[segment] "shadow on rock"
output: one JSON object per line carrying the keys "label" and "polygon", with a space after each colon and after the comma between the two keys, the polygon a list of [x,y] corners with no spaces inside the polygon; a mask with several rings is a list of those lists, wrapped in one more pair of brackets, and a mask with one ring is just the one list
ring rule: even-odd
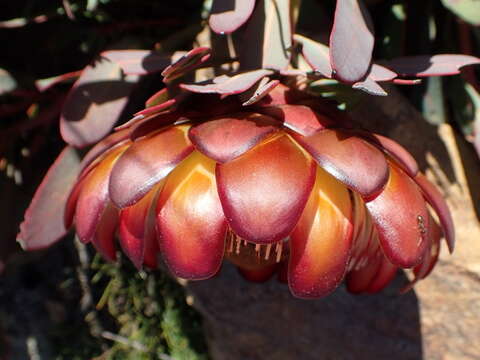
{"label": "shadow on rock", "polygon": [[360,360],[364,359],[417,360],[422,358],[422,339],[420,325],[419,305],[416,294],[412,291],[402,296],[397,293],[406,281],[405,275],[398,276],[395,282],[381,294],[357,296],[350,294],[342,287],[326,298],[312,301],[296,299],[290,293],[287,286],[273,280],[265,284],[254,284],[244,281],[232,266],[226,265],[218,276],[206,282],[195,282],[188,285],[189,290],[195,298],[195,305],[204,317],[212,359],[250,359],[274,360],[293,359],[333,359],[337,360],[350,359]]}

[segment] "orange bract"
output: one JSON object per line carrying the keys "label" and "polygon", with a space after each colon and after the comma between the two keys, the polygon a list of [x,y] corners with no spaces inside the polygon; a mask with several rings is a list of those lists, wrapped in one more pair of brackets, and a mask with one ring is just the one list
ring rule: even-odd
{"label": "orange bract", "polygon": [[68,202],[66,218],[73,218],[82,241],[91,241],[104,256],[112,260],[115,256],[114,235],[118,226],[121,247],[138,268],[143,264],[155,268],[157,255],[161,255],[174,276],[195,280],[204,279],[217,274],[224,257],[233,262],[248,280],[265,281],[277,272],[283,281],[286,277],[293,295],[305,298],[320,298],[334,290],[347,275],[347,288],[353,292],[378,292],[391,281],[398,268],[414,268],[418,278],[423,278],[436,263],[441,233],[426,205],[431,203],[452,245],[453,237],[450,213],[435,188],[420,174],[413,159],[400,145],[377,135],[356,131],[335,117],[335,111],[321,112],[325,107],[312,105],[302,97],[292,100],[287,87],[280,86],[263,100],[245,110],[230,103],[217,107],[212,103],[211,116],[205,104],[200,104],[201,116],[195,109],[168,111],[134,121],[119,131],[129,131],[130,139],[117,136],[118,142],[105,140],[109,145],[100,153],[96,147],[95,157],[83,170]]}

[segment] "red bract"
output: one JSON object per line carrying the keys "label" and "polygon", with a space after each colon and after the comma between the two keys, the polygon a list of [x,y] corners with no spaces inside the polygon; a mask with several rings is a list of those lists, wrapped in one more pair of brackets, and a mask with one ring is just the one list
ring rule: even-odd
{"label": "red bract", "polygon": [[436,211],[452,251],[454,238],[450,214],[438,192],[418,171],[415,161],[400,145],[384,137],[354,130],[336,110],[279,85],[255,105],[242,107],[236,100],[222,101],[211,95],[194,95],[176,109],[137,119],[102,141],[88,155],[66,205],[66,226],[75,225],[78,236],[84,243],[91,242],[106,259],[116,258],[115,236],[118,232],[121,248],[136,266],[156,267],[159,253],[174,276],[195,280],[210,278],[218,272],[224,258],[234,263],[248,280],[264,281],[278,272],[280,280],[286,280],[294,296],[305,298],[320,298],[334,290],[346,275],[348,289],[353,292],[378,292],[390,282],[399,268],[415,268],[416,278],[423,278],[436,263],[441,234],[426,204]]}

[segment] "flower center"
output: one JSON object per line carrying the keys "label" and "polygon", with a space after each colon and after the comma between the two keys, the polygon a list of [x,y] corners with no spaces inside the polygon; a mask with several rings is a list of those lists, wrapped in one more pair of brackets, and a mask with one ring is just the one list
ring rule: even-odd
{"label": "flower center", "polygon": [[288,257],[288,239],[269,244],[259,244],[251,242],[241,238],[231,230],[228,230],[226,238],[225,257],[238,266],[249,269],[255,269],[279,263]]}

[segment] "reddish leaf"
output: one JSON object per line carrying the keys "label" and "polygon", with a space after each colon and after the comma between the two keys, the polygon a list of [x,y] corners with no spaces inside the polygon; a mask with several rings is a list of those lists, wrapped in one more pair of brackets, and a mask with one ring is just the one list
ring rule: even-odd
{"label": "reddish leaf", "polygon": [[243,50],[240,53],[240,59],[243,69],[253,70],[254,69],[270,69],[279,70],[286,69],[290,61],[292,41],[290,11],[290,2],[286,0],[275,1],[267,0],[258,0],[252,15],[246,25],[244,37],[242,37],[242,43],[237,45]]}
{"label": "reddish leaf", "polygon": [[276,119],[282,123],[286,127],[301,135],[306,136],[312,135],[314,133],[327,127],[329,127],[334,124],[330,119],[317,113],[307,106],[299,105],[291,105],[287,104],[278,106],[264,107],[260,108],[259,111]]}
{"label": "reddish leaf", "polygon": [[31,203],[25,213],[25,218],[23,222],[20,226],[20,232],[17,237],[17,240],[25,250],[36,250],[46,248],[62,238],[66,234],[67,230],[65,227],[62,214],[64,213],[67,200],[69,193],[75,182],[80,169],[80,161],[77,153],[72,147],[66,147],[61,153],[50,168],[35,194]]}
{"label": "reddish leaf", "polygon": [[216,177],[217,175],[218,190],[224,211],[230,226],[237,235],[246,240],[257,243],[271,243],[282,240],[292,231],[299,218],[306,203],[315,179],[315,162],[307,156],[285,135],[279,135],[269,139],[237,158],[224,164],[217,164]]}
{"label": "reddish leaf", "polygon": [[294,40],[301,44],[302,44],[302,53],[308,63],[314,71],[319,73],[327,78],[331,78],[332,74],[332,68],[330,63],[330,59],[329,48],[325,45],[314,41],[306,37],[296,34],[294,36]]}
{"label": "reddish leaf", "polygon": [[264,77],[255,85],[244,93],[240,94],[240,98],[242,99],[242,106],[247,106],[252,105],[258,102],[270,93],[274,89],[280,84],[280,80],[271,80],[267,77]]}
{"label": "reddish leaf", "polygon": [[186,73],[198,67],[205,62],[210,58],[211,49],[204,47],[199,47],[191,50],[185,54],[162,71],[162,76],[164,76],[164,82],[169,82],[182,76]]}
{"label": "reddish leaf", "polygon": [[[82,179],[77,179],[77,181],[70,193],[67,199],[65,207],[64,216],[63,215],[65,229],[69,229],[73,224],[76,207],[77,201],[85,179],[86,175],[84,175]],[[80,177],[83,176],[81,172]]]}
{"label": "reddish leaf", "polygon": [[368,77],[364,80],[356,83],[351,86],[354,87],[352,88],[361,90],[371,95],[382,96],[386,96],[388,95],[386,91],[375,81],[370,77]]}
{"label": "reddish leaf", "polygon": [[162,130],[150,136],[133,143],[117,162],[112,170],[109,187],[109,192],[111,200],[117,207],[122,208],[133,205],[138,201],[157,183],[170,173],[180,161],[181,161],[193,151],[193,147],[186,135],[188,128],[183,126],[178,126]]}
{"label": "reddish leaf", "polygon": [[137,125],[146,121],[153,118],[161,113],[171,112],[174,111],[181,101],[186,98],[185,94],[180,94],[174,98],[171,99],[167,88],[165,88],[152,95],[146,102],[146,108],[136,113],[133,118],[120,125],[115,128],[116,131],[122,130],[128,128],[134,129],[136,125]]}
{"label": "reddish leaf", "polygon": [[423,81],[420,79],[403,79],[395,78],[397,79],[393,79],[393,83],[399,85],[417,85],[421,83]]}
{"label": "reddish leaf", "polygon": [[394,72],[383,66],[376,64],[372,64],[371,68],[370,68],[368,76],[373,80],[377,82],[381,82],[390,81],[396,78],[397,76],[398,75]]}
{"label": "reddish leaf", "polygon": [[82,147],[98,141],[109,133],[121,114],[138,78],[134,76],[123,76],[119,67],[108,60],[103,59],[87,67],[74,85],[67,98],[63,109],[60,121],[60,131],[66,142],[77,147]]}
{"label": "reddish leaf", "polygon": [[151,96],[145,103],[146,107],[150,107],[158,105],[167,101],[170,99],[170,95],[167,88],[163,88]]}
{"label": "reddish leaf", "polygon": [[387,181],[389,173],[387,163],[383,154],[375,147],[364,140],[349,133],[344,131],[326,129],[319,131],[310,136],[303,137],[296,135],[294,137],[313,157],[318,163],[324,169],[347,186],[360,194],[365,198],[370,198],[379,193]]}
{"label": "reddish leaf", "polygon": [[97,159],[108,150],[120,143],[128,139],[130,134],[127,128],[113,133],[107,137],[103,139],[94,146],[88,152],[83,158],[80,164],[80,168],[83,172],[93,161]]}
{"label": "reddish leaf", "polygon": [[278,130],[275,125],[275,120],[267,116],[253,113],[239,113],[228,117],[224,117],[205,122],[191,128],[189,132],[189,138],[199,151],[216,161],[222,163],[230,161],[243,154],[250,149]]}
{"label": "reddish leaf", "polygon": [[380,243],[385,254],[391,263],[400,267],[409,268],[419,264],[429,244],[428,237],[429,228],[428,223],[428,213],[425,202],[419,189],[413,180],[398,167],[390,163],[390,178],[381,194],[371,201],[365,203],[371,215],[379,235]]}
{"label": "reddish leaf", "polygon": [[363,4],[362,0],[337,0],[334,22],[330,38],[330,55],[332,67],[335,73],[335,77],[344,82],[349,83],[354,83],[360,81],[367,73],[370,67],[374,42],[373,27],[367,10]]}
{"label": "reddish leaf", "polygon": [[418,172],[414,179],[415,181],[422,190],[423,194],[428,202],[434,209],[438,216],[441,224],[444,231],[449,250],[452,254],[455,246],[455,233],[453,221],[450,211],[442,195],[438,190],[425,176]]}
{"label": "reddish leaf", "polygon": [[429,55],[404,57],[396,58],[384,65],[388,67],[402,76],[422,77],[435,76],[455,75],[460,73],[460,69],[465,66],[480,63],[480,59],[476,57],[467,55],[447,54],[442,54],[431,56]]}
{"label": "reddish leaf", "polygon": [[176,112],[168,112],[156,114],[147,117],[138,121],[132,122],[130,136],[131,140],[135,140],[144,136],[147,136],[152,133],[169,125],[171,125],[177,122],[182,123],[190,118],[183,116],[188,114],[183,114],[179,112],[175,111]]}
{"label": "reddish leaf", "polygon": [[177,105],[177,100],[178,99],[174,98],[153,106],[149,107],[134,114],[136,119],[139,115],[140,116],[146,117],[151,115],[169,110],[175,106]]}
{"label": "reddish leaf", "polygon": [[231,95],[241,93],[247,90],[264,77],[273,73],[272,71],[263,69],[255,70],[238,74],[232,77],[225,75],[220,76],[201,84],[180,84],[180,87],[185,90],[198,93],[215,93],[227,95]]}
{"label": "reddish leaf", "polygon": [[125,74],[134,75],[144,75],[161,71],[171,64],[172,60],[170,56],[161,55],[152,51],[144,50],[113,50],[111,51],[106,51],[101,53],[101,56],[119,65]]}
{"label": "reddish leaf", "polygon": [[365,80],[358,82],[353,85],[353,88],[362,90],[372,95],[381,96],[385,96],[387,95],[386,91],[376,82],[382,82],[391,81],[396,78],[397,74],[390,70],[382,66],[373,63],[370,69]]}
{"label": "reddish leaf", "polygon": [[210,28],[215,32],[221,34],[229,34],[236,30],[248,20],[255,6],[255,0],[214,0],[211,11],[209,21]]}

